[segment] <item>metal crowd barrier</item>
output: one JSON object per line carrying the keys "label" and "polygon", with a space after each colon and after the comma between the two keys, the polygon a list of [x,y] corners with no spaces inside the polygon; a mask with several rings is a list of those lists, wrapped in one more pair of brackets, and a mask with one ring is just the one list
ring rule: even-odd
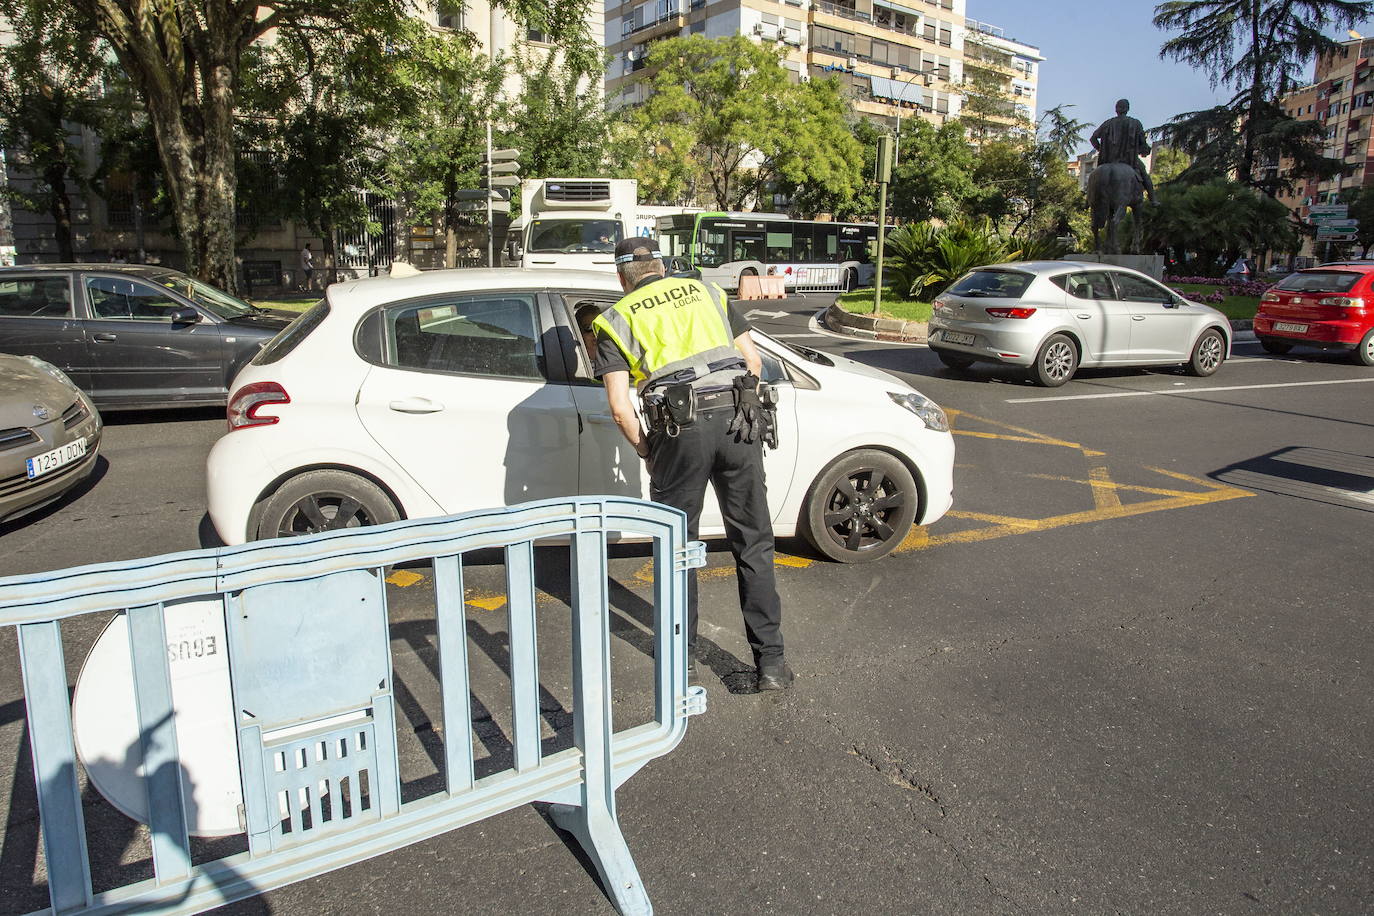
{"label": "metal crowd barrier", "polygon": [[[250,896],[382,854],[532,802],[549,802],[555,822],[578,838],[621,914],[653,911],[617,821],[614,790],[647,762],[672,750],[684,737],[687,717],[705,711],[705,691],[687,684],[686,570],[704,564],[704,546],[686,539],[685,515],[674,509],[632,498],[594,497],[552,500],[478,513],[0,579],[0,624],[17,626],[51,910],[56,913],[193,913]],[[107,891],[93,892],[60,620],[126,609],[154,878]],[[163,609],[165,603],[204,596],[223,603],[247,852],[193,865]],[[432,561],[445,743],[443,788],[423,798],[401,802],[384,567],[419,561]],[[507,572],[513,767],[475,779],[462,553],[504,547]],[[654,718],[619,732],[612,729],[606,533],[625,532],[653,540]],[[545,756],[541,749],[533,542],[567,537],[571,572],[574,746]]]}
{"label": "metal crowd barrier", "polygon": [[845,288],[845,270],[838,266],[827,266],[823,267],[806,267],[798,268],[795,276],[794,291],[799,292],[842,292]]}

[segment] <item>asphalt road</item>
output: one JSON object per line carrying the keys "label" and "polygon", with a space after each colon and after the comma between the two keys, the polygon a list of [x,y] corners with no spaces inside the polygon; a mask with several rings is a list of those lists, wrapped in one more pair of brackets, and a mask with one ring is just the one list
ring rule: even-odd
{"label": "asphalt road", "polygon": [[[1210,380],[1167,371],[1087,371],[1059,390],[1036,389],[1008,369],[945,370],[927,349],[832,337],[814,326],[815,300],[759,304],[764,330],[898,373],[951,411],[958,444],[955,510],[880,563],[846,567],[818,560],[799,542],[787,542],[779,579],[797,688],[785,694],[752,695],[729,556],[716,546],[702,582],[703,633],[711,642],[708,713],[692,720],[684,744],[631,779],[619,792],[620,823],[658,913],[1051,912],[1367,912],[1374,907],[1374,816],[1369,553],[1374,521],[1374,373],[1326,355],[1267,357],[1249,342]],[[525,808],[233,908],[234,912],[453,912],[602,913],[610,910],[588,865],[536,808]],[[203,458],[224,422],[204,413],[112,417],[103,449],[106,465],[93,487],[36,518],[0,529],[0,575],[193,548],[204,542]],[[9,815],[0,855],[0,913],[43,907],[13,636],[0,636],[0,799]],[[393,588],[393,647],[402,702],[403,780],[416,793],[434,776],[432,625],[424,568],[412,585]],[[633,680],[647,668],[638,621],[646,604],[633,548],[615,562],[617,724],[632,721],[643,702]],[[127,878],[146,856],[146,839],[89,792],[86,808],[101,875]],[[498,660],[505,635],[500,566],[481,560],[467,570],[474,653]],[[556,646],[567,631],[556,555],[541,550],[540,645]],[[569,740],[565,668],[547,663],[546,744]],[[500,765],[510,711],[493,702],[484,744],[489,766]],[[84,622],[63,628],[73,674],[97,628]]]}

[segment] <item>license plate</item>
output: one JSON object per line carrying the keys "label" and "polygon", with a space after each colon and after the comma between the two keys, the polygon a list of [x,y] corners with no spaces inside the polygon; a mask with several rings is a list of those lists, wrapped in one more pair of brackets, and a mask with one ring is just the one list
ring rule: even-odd
{"label": "license plate", "polygon": [[942,332],[942,337],[943,341],[957,345],[972,346],[975,340],[975,336],[971,334],[952,332],[947,330]]}
{"label": "license plate", "polygon": [[1306,333],[1309,325],[1300,323],[1276,322],[1273,326],[1274,330],[1295,333]]}
{"label": "license plate", "polygon": [[44,475],[85,456],[87,449],[87,438],[83,437],[70,443],[26,460],[27,478],[31,479]]}

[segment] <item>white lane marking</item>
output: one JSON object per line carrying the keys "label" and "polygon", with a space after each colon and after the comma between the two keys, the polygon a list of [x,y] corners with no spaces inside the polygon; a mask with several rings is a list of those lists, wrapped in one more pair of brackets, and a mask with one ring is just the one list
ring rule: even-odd
{"label": "white lane marking", "polygon": [[760,309],[752,309],[745,313],[746,318],[762,317],[779,318],[786,317],[789,313],[785,311],[767,311]]}
{"label": "white lane marking", "polygon": [[1204,388],[1197,387],[1180,390],[1132,391],[1049,397],[1007,399],[1004,403],[1037,403],[1071,401],[1076,400],[1150,396],[1188,396],[1203,395],[1220,392],[1300,387],[1374,382],[1374,378],[1363,378],[1251,385]]}

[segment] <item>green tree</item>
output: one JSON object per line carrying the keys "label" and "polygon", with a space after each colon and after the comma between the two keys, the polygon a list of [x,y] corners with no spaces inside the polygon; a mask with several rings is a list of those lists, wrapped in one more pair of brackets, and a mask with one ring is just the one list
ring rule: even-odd
{"label": "green tree", "polygon": [[912,118],[904,122],[900,141],[899,158],[889,193],[889,208],[893,217],[906,221],[922,222],[933,219],[949,222],[961,214],[967,201],[976,196],[977,190],[974,180],[975,151],[966,138],[964,125],[956,119],[938,127],[922,118]]}
{"label": "green tree", "polygon": [[[876,219],[879,201],[879,190],[875,173],[878,137],[884,132],[868,118],[858,117],[851,122],[850,127],[861,151],[861,155],[853,191],[847,194],[831,191],[816,183],[807,182],[796,185],[785,184],[780,190],[791,198],[792,210],[803,215],[829,213],[839,220]],[[893,197],[890,189],[888,205],[892,207]]]}
{"label": "green tree", "polygon": [[439,213],[444,219],[446,232],[451,235],[457,223],[456,191],[476,187],[482,176],[481,167],[488,121],[501,123],[505,109],[498,98],[505,72],[501,62],[476,53],[463,35],[449,32],[435,32],[416,23],[408,37],[405,54],[388,65],[407,103],[397,119],[386,131],[380,168],[371,185],[396,201],[397,260],[412,261],[410,227]]}
{"label": "green tree", "polygon": [[1064,109],[1076,106],[1069,104],[1062,104],[1046,110],[1039,121],[1041,140],[1060,160],[1070,159],[1084,143],[1083,133],[1091,124],[1071,118]]}
{"label": "green tree", "polygon": [[1152,179],[1157,187],[1173,180],[1186,170],[1191,162],[1190,157],[1181,150],[1166,146],[1158,146],[1152,156],[1150,174]]}
{"label": "green tree", "polygon": [[1374,245],[1374,189],[1358,187],[1343,190],[1340,195],[1341,202],[1348,205],[1348,217],[1360,221],[1356,231],[1356,242],[1359,247],[1362,257],[1368,257],[1370,248]]}
{"label": "green tree", "polygon": [[1170,252],[1176,264],[1191,262],[1191,270],[1204,274],[1214,274],[1244,251],[1291,250],[1296,247],[1296,233],[1287,208],[1280,202],[1234,180],[1217,179],[1201,184],[1172,183],[1159,189],[1155,206],[1144,211],[1142,237],[1150,249]]}
{"label": "green tree", "polygon": [[1184,179],[1205,180],[1233,173],[1240,182],[1274,195],[1290,181],[1263,165],[1283,155],[1295,160],[1294,174],[1320,177],[1332,167],[1320,154],[1321,125],[1317,122],[1299,122],[1285,114],[1276,102],[1290,87],[1300,83],[1300,70],[1311,58],[1335,52],[1340,45],[1328,35],[1334,30],[1347,28],[1374,14],[1374,3],[1367,0],[1169,0],[1156,6],[1154,20],[1156,27],[1181,33],[1164,41],[1159,54],[1205,71],[1213,87],[1228,86],[1237,92],[1229,102],[1216,108],[1180,115],[1160,131],[1164,137],[1195,159]]}
{"label": "green tree", "polygon": [[647,61],[653,71],[649,99],[630,114],[630,123],[641,143],[636,170],[649,196],[666,200],[700,199],[722,209],[740,209],[750,200],[776,187],[807,184],[843,200],[855,192],[862,155],[861,147],[846,127],[846,108],[838,84],[832,80],[791,81],[778,48],[759,45],[740,35],[711,40],[699,35],[654,42]]}
{"label": "green tree", "polygon": [[9,185],[6,193],[27,209],[52,216],[60,261],[75,261],[70,191],[91,189],[93,175],[68,137],[77,125],[99,127],[105,120],[99,96],[106,55],[83,22],[53,0],[1,0],[0,19],[8,19],[15,31],[15,42],[0,49],[0,106],[0,149],[5,149],[12,163],[32,173],[35,189],[23,193]]}
{"label": "green tree", "polygon": [[534,178],[601,175],[607,167],[610,156],[611,131],[610,120],[603,106],[601,86],[602,75],[599,65],[593,73],[587,73],[554,55],[545,55],[542,60],[525,60],[519,71],[526,74],[520,95],[514,101],[509,120],[512,127],[506,142],[520,150],[521,175]]}
{"label": "green tree", "polygon": [[[143,0],[71,0],[71,5],[91,22],[96,33],[108,42],[143,101],[156,138],[165,184],[190,272],[230,291],[237,286],[234,261],[236,138],[235,119],[246,51],[265,35],[281,28],[348,32],[388,39],[402,30],[413,8],[404,0],[162,0],[154,5]],[[517,21],[556,40],[577,43],[586,38],[585,0],[558,0],[555,4],[530,0],[493,0],[493,6],[509,10]]]}

